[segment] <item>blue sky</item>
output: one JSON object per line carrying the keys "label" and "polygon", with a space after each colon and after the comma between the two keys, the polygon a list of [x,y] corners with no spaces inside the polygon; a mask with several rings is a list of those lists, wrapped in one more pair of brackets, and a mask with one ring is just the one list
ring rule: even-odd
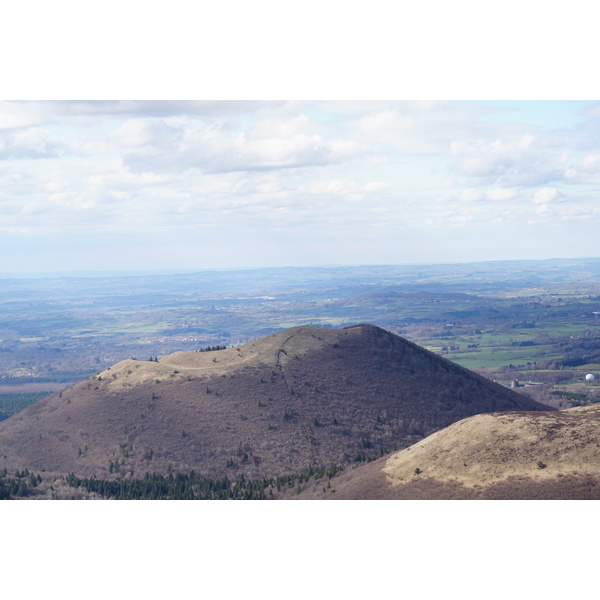
{"label": "blue sky", "polygon": [[0,103],[0,249],[4,258],[1,272],[185,269],[310,265],[457,262],[476,260],[597,256],[600,219],[600,103],[591,101],[340,101],[125,101],[7,101]]}

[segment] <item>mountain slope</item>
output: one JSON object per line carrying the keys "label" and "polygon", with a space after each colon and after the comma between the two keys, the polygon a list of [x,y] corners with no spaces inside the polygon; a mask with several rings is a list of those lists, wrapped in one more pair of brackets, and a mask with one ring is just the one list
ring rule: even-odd
{"label": "mountain slope", "polygon": [[[335,481],[336,498],[436,499],[461,498],[508,499],[600,499],[600,447],[597,442],[597,432],[600,425],[600,406],[593,405],[556,412],[505,412],[473,416],[452,425],[399,452],[337,477]],[[322,493],[312,493],[313,497],[332,497]]]}
{"label": "mountain slope", "polygon": [[0,424],[0,447],[7,468],[102,476],[140,476],[147,472],[195,471],[214,477],[262,477],[301,472],[311,465],[347,464],[362,458],[376,456],[381,449],[391,450],[406,447],[434,431],[473,414],[504,410],[539,410],[548,408],[479,376],[389,332],[368,324],[338,330],[302,327],[285,330],[233,349],[210,352],[178,352],[157,362],[124,360],[99,374],[35,404]]}

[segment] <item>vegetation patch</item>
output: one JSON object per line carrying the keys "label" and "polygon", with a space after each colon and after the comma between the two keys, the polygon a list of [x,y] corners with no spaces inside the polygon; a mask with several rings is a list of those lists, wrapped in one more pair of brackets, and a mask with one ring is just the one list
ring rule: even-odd
{"label": "vegetation patch", "polygon": [[14,414],[33,404],[41,399],[50,395],[50,392],[40,392],[36,393],[26,393],[0,394],[0,421],[7,419]]}
{"label": "vegetation patch", "polygon": [[83,488],[87,491],[95,493],[102,497],[123,500],[257,500],[274,499],[276,492],[281,492],[283,487],[296,488],[312,479],[317,480],[324,478],[330,479],[343,470],[343,466],[334,465],[324,469],[311,466],[307,471],[298,475],[289,475],[251,480],[245,478],[243,474],[233,481],[226,477],[214,479],[193,472],[163,475],[159,473],[148,473],[141,479],[108,480],[94,478],[81,478],[69,473],[65,481],[73,488]]}

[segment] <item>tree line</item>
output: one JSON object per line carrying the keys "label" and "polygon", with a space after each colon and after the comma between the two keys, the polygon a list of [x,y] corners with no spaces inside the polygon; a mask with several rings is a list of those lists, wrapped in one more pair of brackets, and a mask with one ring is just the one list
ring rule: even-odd
{"label": "tree line", "polygon": [[198,352],[206,352],[223,350],[227,349],[227,346],[223,345],[217,345],[213,346],[207,346],[209,347],[199,349]]}
{"label": "tree line", "polygon": [[33,404],[39,400],[51,394],[51,392],[35,392],[31,393],[18,393],[0,394],[0,421],[7,419],[14,414]]}
{"label": "tree line", "polygon": [[36,475],[30,472],[26,469],[22,471],[17,470],[11,478],[5,467],[0,473],[0,500],[11,499],[21,497],[25,497],[31,494],[32,488],[37,487],[42,480],[40,474]]}
{"label": "tree line", "polygon": [[[342,465],[332,465],[326,468],[310,465],[304,473],[257,479],[246,479],[242,473],[236,480],[231,480],[227,476],[215,479],[199,474],[194,471],[187,473],[174,473],[170,469],[167,475],[156,473],[146,473],[143,478],[106,480],[95,477],[79,477],[72,473],[66,477],[66,483],[73,488],[80,488],[106,499],[131,500],[263,500],[273,498],[273,491],[281,492],[285,487],[292,488],[307,482],[312,478],[316,480],[324,478],[330,480],[339,472],[345,469]],[[5,468],[0,474],[0,500],[26,497],[34,494],[34,490],[42,481],[41,476],[30,472],[26,469],[22,471],[17,470],[11,477]],[[354,463],[375,461],[386,453],[383,447],[376,457],[368,457],[360,451],[354,458]]]}
{"label": "tree line", "polygon": [[84,489],[96,493],[102,497],[123,500],[264,500],[272,497],[274,488],[279,491],[286,486],[291,487],[306,482],[312,477],[319,479],[325,477],[330,479],[338,472],[343,470],[343,466],[334,465],[325,469],[315,467],[311,465],[307,471],[298,475],[288,475],[251,480],[245,478],[242,473],[234,482],[227,477],[213,479],[194,472],[163,475],[159,473],[146,473],[142,479],[122,479],[111,480],[99,479],[93,476],[81,478],[72,473],[68,475],[66,481],[71,487]]}

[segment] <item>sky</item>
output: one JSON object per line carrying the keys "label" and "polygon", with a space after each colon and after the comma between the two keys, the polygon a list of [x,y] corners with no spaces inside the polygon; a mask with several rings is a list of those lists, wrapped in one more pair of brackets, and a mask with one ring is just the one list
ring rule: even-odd
{"label": "sky", "polygon": [[355,264],[406,264],[599,256],[600,101],[341,100],[261,101],[93,101],[74,101],[0,101],[0,251],[3,258],[2,272],[204,269]]}
{"label": "sky", "polygon": [[83,11],[75,2],[59,0],[51,5],[32,1],[9,6],[0,49],[5,56],[0,103],[0,273],[203,270],[287,266],[428,263],[599,256],[600,98],[595,81],[596,33],[587,2],[573,0],[568,14],[558,5],[507,1],[493,15],[479,3],[463,0],[403,5],[374,0],[366,12],[362,4],[307,1],[292,10],[270,0],[216,2],[192,13],[184,0],[172,0],[166,12],[159,4],[106,0],[96,12]]}

